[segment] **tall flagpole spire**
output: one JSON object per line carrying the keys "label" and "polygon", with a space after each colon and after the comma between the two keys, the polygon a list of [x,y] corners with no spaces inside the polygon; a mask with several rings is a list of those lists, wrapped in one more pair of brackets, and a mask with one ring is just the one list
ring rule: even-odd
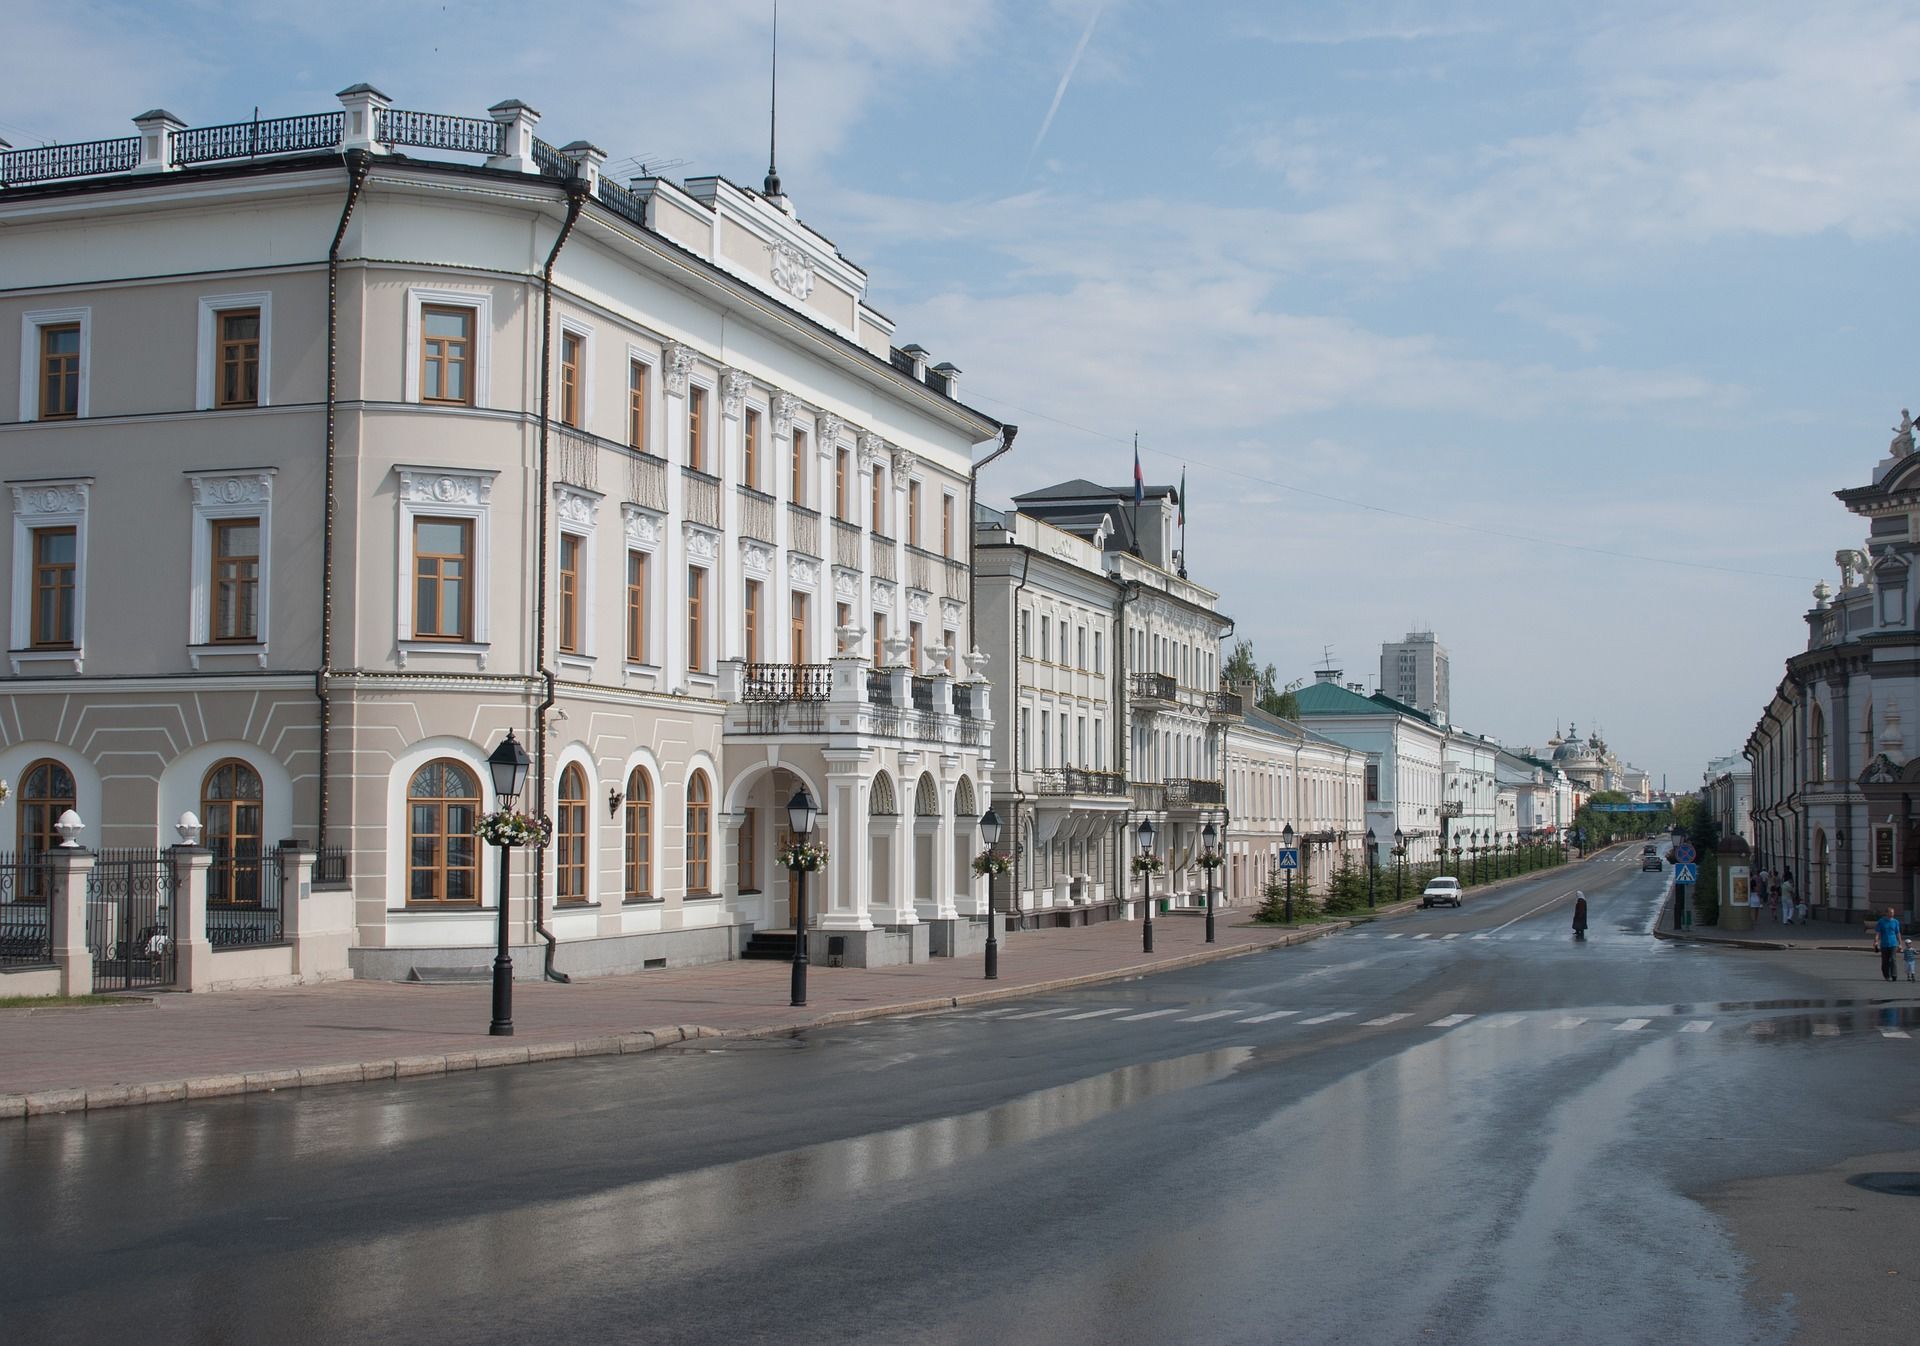
{"label": "tall flagpole spire", "polygon": [[769,139],[769,168],[763,184],[763,195],[769,198],[779,198],[783,193],[776,165],[777,129],[777,56],[778,0],[773,0],[773,21],[770,90]]}

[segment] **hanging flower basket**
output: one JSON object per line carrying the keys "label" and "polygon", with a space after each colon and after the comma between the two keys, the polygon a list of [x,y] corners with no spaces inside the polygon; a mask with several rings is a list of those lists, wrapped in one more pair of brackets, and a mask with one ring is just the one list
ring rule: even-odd
{"label": "hanging flower basket", "polygon": [[9,784],[5,779],[0,779],[0,802],[4,802],[11,795],[11,789]]}
{"label": "hanging flower basket", "polygon": [[501,809],[482,815],[475,829],[475,835],[488,844],[505,847],[544,846],[551,837],[551,823],[544,815],[536,817],[513,810]]}
{"label": "hanging flower basket", "polygon": [[976,875],[994,877],[1008,873],[1013,868],[1010,856],[990,850],[984,850],[971,861],[973,871]]}
{"label": "hanging flower basket", "polygon": [[1131,862],[1132,872],[1136,874],[1156,874],[1164,871],[1164,863],[1161,857],[1152,853],[1134,855]]}
{"label": "hanging flower basket", "polygon": [[1211,871],[1221,868],[1225,862],[1224,854],[1216,850],[1207,850],[1200,853],[1195,859],[1195,863],[1205,870]]}
{"label": "hanging flower basket", "polygon": [[778,851],[777,861],[783,867],[794,872],[818,872],[824,869],[828,859],[828,851],[826,847],[809,843],[794,842]]}

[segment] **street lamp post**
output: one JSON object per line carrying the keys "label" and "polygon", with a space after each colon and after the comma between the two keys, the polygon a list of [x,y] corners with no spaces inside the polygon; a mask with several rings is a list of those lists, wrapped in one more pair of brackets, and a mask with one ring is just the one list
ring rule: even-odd
{"label": "street lamp post", "polygon": [[[998,980],[998,949],[996,915],[992,909],[991,892],[992,877],[990,873],[987,877],[988,889],[987,916],[988,920],[988,931],[985,950],[984,980]],[[980,820],[979,828],[986,849],[991,852],[1001,832],[1001,823],[995,811],[990,807]]]}
{"label": "street lamp post", "polygon": [[[492,979],[492,1019],[488,1033],[495,1036],[513,1036],[512,1005],[513,966],[509,951],[509,915],[508,886],[510,843],[503,834],[498,841],[499,857],[497,946]],[[489,769],[500,811],[511,811],[524,787],[530,763],[529,757],[510,727],[506,736],[489,757]]]}
{"label": "street lamp post", "polygon": [[[1154,950],[1153,919],[1153,906],[1151,890],[1151,872],[1144,865],[1141,870],[1143,890],[1143,952],[1151,954]],[[1155,831],[1151,817],[1142,820],[1137,830],[1139,851],[1142,857],[1152,856]]]}
{"label": "street lamp post", "polygon": [[[1293,921],[1293,905],[1291,891],[1294,869],[1290,867],[1284,870],[1285,878],[1285,921],[1290,926]],[[1288,852],[1293,850],[1295,842],[1295,831],[1290,823],[1284,827],[1282,835],[1282,850]]]}
{"label": "street lamp post", "polygon": [[[1214,887],[1218,864],[1206,864],[1207,880],[1205,922],[1205,943],[1215,943]],[[1202,840],[1206,851],[1211,858],[1218,839],[1218,833],[1213,822],[1209,819],[1202,831]]]}
{"label": "street lamp post", "polygon": [[[807,950],[807,869],[797,868],[792,871],[798,881],[798,898],[795,914],[795,939],[791,973],[791,1006],[802,1007],[807,1004],[807,978],[809,961]],[[817,820],[818,809],[804,785],[797,789],[788,804],[790,830],[796,847],[806,847]]]}
{"label": "street lamp post", "polygon": [[1406,839],[1402,829],[1396,828],[1394,834],[1394,853],[1398,860],[1398,868],[1396,876],[1396,901],[1404,901],[1405,896],[1404,892],[1406,869]]}
{"label": "street lamp post", "polygon": [[1366,833],[1368,868],[1368,904],[1371,911],[1375,906],[1375,896],[1377,861],[1377,836],[1370,826]]}

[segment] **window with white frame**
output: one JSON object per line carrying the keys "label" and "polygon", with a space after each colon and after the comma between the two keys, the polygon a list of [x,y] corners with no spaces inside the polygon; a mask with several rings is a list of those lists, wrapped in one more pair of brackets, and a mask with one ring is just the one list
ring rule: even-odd
{"label": "window with white frame", "polygon": [[90,375],[90,307],[29,311],[22,315],[21,344],[20,420],[25,421],[85,418],[89,413]]}
{"label": "window with white frame", "polygon": [[403,668],[409,653],[432,651],[476,653],[483,668],[489,639],[488,544],[493,471],[453,471],[428,467],[396,467],[399,489],[398,534],[397,641]]}
{"label": "window with white frame", "polygon": [[563,661],[591,662],[593,655],[595,592],[594,538],[601,495],[563,482],[554,487],[557,534],[556,569],[556,647]]}
{"label": "window with white frame", "polygon": [[83,645],[85,621],[87,517],[92,478],[11,484],[14,506],[13,582],[10,650],[16,674],[23,662],[38,660],[72,661],[77,671]]}
{"label": "window with white frame", "polygon": [[655,628],[665,607],[657,594],[664,562],[659,556],[664,520],[658,515],[627,502],[621,508],[626,555],[624,621],[624,646],[627,664],[636,665],[656,665],[662,662],[657,652],[662,648],[663,633]]}
{"label": "window with white frame", "polygon": [[196,404],[199,410],[271,405],[271,291],[201,296],[198,302]]}
{"label": "window with white frame", "polygon": [[199,652],[262,652],[267,645],[270,586],[272,469],[245,472],[190,474],[192,518],[189,645],[195,647],[194,662],[198,668]]}
{"label": "window with white frame", "polygon": [[577,321],[563,317],[558,324],[555,366],[555,408],[560,422],[573,428],[586,428],[592,424],[593,408],[591,369],[592,349],[590,328]]}
{"label": "window with white frame", "polygon": [[404,386],[405,401],[452,407],[489,405],[491,295],[480,290],[462,291],[414,287],[408,289]]}

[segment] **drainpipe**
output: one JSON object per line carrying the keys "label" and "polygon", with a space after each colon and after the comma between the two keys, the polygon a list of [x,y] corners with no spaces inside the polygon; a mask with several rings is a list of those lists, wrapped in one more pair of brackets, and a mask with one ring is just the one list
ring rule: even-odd
{"label": "drainpipe", "polygon": [[318,702],[318,768],[315,846],[324,847],[328,836],[331,700],[334,526],[336,511],[336,430],[339,258],[344,236],[371,167],[371,154],[357,148],[344,154],[348,175],[348,192],[328,254],[327,341],[325,398],[321,658],[314,680],[314,693]]}
{"label": "drainpipe", "polygon": [[[568,199],[566,218],[544,263],[542,275],[543,320],[540,353],[540,383],[537,463],[537,544],[535,637],[537,670],[545,685],[544,697],[536,709],[534,719],[534,798],[544,804],[547,755],[547,715],[556,700],[556,675],[547,666],[548,517],[550,408],[553,270],[559,254],[575,226],[586,200],[586,180],[575,175],[565,183]],[[544,924],[544,846],[535,849],[532,895],[532,919],[535,933],[545,941],[543,973],[550,980],[566,983],[571,978],[556,970],[557,939]]]}
{"label": "drainpipe", "polygon": [[977,481],[980,470],[1009,451],[1018,432],[1018,424],[1002,424],[1000,431],[1000,445],[985,458],[971,466],[968,483],[966,524],[968,544],[968,599],[967,616],[969,645],[977,647],[974,637],[975,610],[974,606],[975,594],[974,561],[975,557],[975,535],[974,514],[977,495]]}
{"label": "drainpipe", "polygon": [[1127,828],[1132,812],[1130,760],[1128,750],[1130,743],[1130,696],[1125,617],[1127,606],[1138,596],[1140,589],[1138,581],[1116,581],[1122,590],[1114,621],[1113,655],[1118,704],[1115,719],[1115,763],[1127,787],[1129,809],[1115,822],[1114,839],[1115,886],[1120,889],[1119,897],[1123,905],[1130,896],[1130,873]]}
{"label": "drainpipe", "polygon": [[[1027,586],[1030,570],[1031,552],[1015,542],[1023,563],[1021,577],[1013,592],[1009,610],[1011,655],[1010,684],[1010,718],[1011,768],[1013,789],[1011,809],[1014,843],[1017,848],[1023,835],[1019,828],[1021,807],[1027,797],[1020,783],[1021,761],[1019,728],[1020,676],[1019,663],[1021,655],[1018,639],[1020,598]],[[1009,898],[1011,910],[1019,911],[1020,866],[1016,863],[1012,876]]]}

